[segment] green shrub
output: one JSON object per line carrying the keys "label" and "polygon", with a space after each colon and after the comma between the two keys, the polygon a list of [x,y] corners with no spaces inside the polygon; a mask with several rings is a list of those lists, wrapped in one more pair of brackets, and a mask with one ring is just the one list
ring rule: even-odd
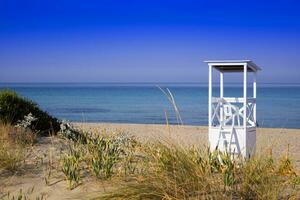
{"label": "green shrub", "polygon": [[91,140],[88,144],[88,149],[90,156],[89,163],[92,170],[97,177],[99,177],[108,178],[112,176],[114,167],[120,158],[121,154],[121,147],[114,138],[104,138],[100,136],[95,139],[96,140]]}
{"label": "green shrub", "polygon": [[58,132],[60,128],[59,125],[59,121],[55,118],[51,116],[46,112],[41,110],[36,103],[33,102],[18,95],[14,91],[5,90],[0,92],[0,120],[5,123],[10,123],[15,124],[19,121],[23,120],[25,115],[26,117],[30,113],[38,119],[33,122],[30,129],[39,131],[40,135],[44,136],[48,135],[50,131]]}
{"label": "green shrub", "polygon": [[72,123],[71,123],[63,119],[60,125],[60,130],[59,134],[63,137],[65,138],[81,144],[86,144],[88,139],[89,139],[88,133],[84,133],[84,132],[79,130],[73,127]]}
{"label": "green shrub", "polygon": [[71,144],[70,149],[70,151],[61,157],[61,162],[62,172],[63,172],[68,183],[69,189],[74,189],[79,183],[80,179],[80,175],[81,167],[80,165],[83,158],[82,152],[81,149],[76,146],[72,146]]}

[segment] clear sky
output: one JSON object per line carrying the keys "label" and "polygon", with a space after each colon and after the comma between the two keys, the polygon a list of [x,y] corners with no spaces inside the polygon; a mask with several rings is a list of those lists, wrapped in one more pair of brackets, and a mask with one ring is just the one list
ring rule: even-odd
{"label": "clear sky", "polygon": [[300,1],[280,0],[250,0],[246,1],[222,0],[193,1],[187,0],[180,1],[172,0],[128,0],[68,1],[28,0],[24,1],[2,0],[0,7],[0,82],[207,82],[207,67],[202,61],[209,59],[250,59],[263,68],[259,76],[260,82],[291,83],[300,83]]}

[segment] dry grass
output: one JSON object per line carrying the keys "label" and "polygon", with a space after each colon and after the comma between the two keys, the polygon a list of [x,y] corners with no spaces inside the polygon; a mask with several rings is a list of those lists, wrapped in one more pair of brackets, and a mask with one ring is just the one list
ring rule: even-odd
{"label": "dry grass", "polygon": [[[271,152],[245,160],[240,158],[232,159],[230,155],[216,151],[212,153],[207,150],[200,150],[194,147],[190,148],[171,143],[163,142],[141,143],[125,134],[108,132],[104,131],[98,134],[95,132],[88,134],[80,132],[76,140],[66,139],[66,147],[68,143],[70,148],[66,148],[53,157],[51,152],[49,156],[49,174],[46,174],[45,181],[49,188],[49,180],[55,171],[55,181],[65,178],[70,190],[91,180],[109,185],[108,193],[99,193],[99,199],[216,199],[300,199],[300,179],[293,167],[293,163],[287,151],[279,160],[274,159]],[[2,156],[11,160],[11,169],[18,169],[25,157],[19,156],[16,160],[11,159],[15,155],[16,149],[20,148],[21,152],[25,152],[24,144],[18,142],[24,132],[15,132],[20,130],[8,125],[1,125],[1,140],[7,150],[15,154]],[[80,191],[80,187],[71,192]],[[20,193],[21,197],[29,195]],[[57,167],[52,164],[58,162]]]}
{"label": "dry grass", "polygon": [[187,149],[171,144],[156,143],[144,148],[142,152],[145,156],[143,168],[143,173],[132,175],[133,181],[120,183],[120,188],[105,196],[100,197],[99,199],[295,199],[300,198],[300,178],[293,169],[290,159],[285,156],[280,161],[276,162],[271,155],[265,155],[258,157],[254,157],[248,160],[237,159],[233,159],[225,153],[217,152],[201,151],[195,148]]}
{"label": "dry grass", "polygon": [[0,139],[8,143],[15,144],[19,144],[25,146],[29,145],[33,145],[36,141],[37,139],[37,135],[29,129],[22,128],[18,128],[10,124],[4,123],[0,123]]}
{"label": "dry grass", "polygon": [[[87,141],[80,144],[80,140],[74,143],[81,148],[72,147],[69,154],[73,157],[80,157],[85,167],[78,167],[74,170],[69,171],[71,175],[75,174],[74,182],[78,182],[81,174],[90,174],[102,180],[107,179],[113,180],[114,184],[118,185],[116,189],[110,193],[99,197],[99,199],[209,199],[296,199],[300,197],[300,179],[293,167],[292,162],[288,154],[283,155],[280,160],[275,160],[271,153],[266,153],[262,155],[245,160],[241,158],[232,158],[230,155],[216,151],[212,152],[200,150],[194,147],[189,149],[172,143],[154,142],[150,144],[140,144],[136,145],[135,141],[122,135],[115,135],[106,134],[95,137],[86,136]],[[120,168],[124,171],[123,175],[124,179],[120,178]]]}
{"label": "dry grass", "polygon": [[21,128],[17,128],[9,124],[5,124],[1,123],[0,126],[0,170],[5,170],[14,171],[18,169],[21,165],[25,158],[26,148],[26,146],[31,145],[35,142],[37,136],[30,131]]}
{"label": "dry grass", "polygon": [[25,151],[23,147],[14,147],[14,148],[7,143],[1,141],[0,144],[0,172],[1,170],[2,169],[12,171],[14,171],[18,169],[21,165],[21,164],[25,157]]}

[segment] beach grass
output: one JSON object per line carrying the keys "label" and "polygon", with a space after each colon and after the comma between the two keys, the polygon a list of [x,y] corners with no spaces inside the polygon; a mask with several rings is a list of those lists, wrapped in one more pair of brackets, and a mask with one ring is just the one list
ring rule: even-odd
{"label": "beach grass", "polygon": [[285,156],[279,161],[275,161],[272,155],[264,155],[257,157],[253,157],[247,160],[239,159],[233,159],[230,155],[216,151],[214,152],[202,151],[195,148],[187,149],[173,144],[157,142],[147,147],[142,149],[145,156],[143,173],[134,175],[132,179],[133,181],[120,183],[121,186],[109,194],[99,197],[99,199],[294,199],[299,198],[299,178],[291,165],[290,158]]}
{"label": "beach grass", "polygon": [[[293,199],[300,197],[300,179],[287,150],[279,159],[275,159],[271,150],[259,155],[246,159],[239,157],[234,157],[226,153],[218,151],[210,152],[209,148],[205,149],[201,149],[194,147],[185,147],[171,141],[154,141],[145,143],[141,143],[123,133],[113,134],[108,133],[101,135],[88,134],[77,132],[84,135],[88,142],[76,141],[70,146],[69,155],[72,161],[77,161],[67,164],[77,166],[69,169],[72,169],[69,174],[77,176],[65,179],[69,182],[73,180],[77,185],[81,174],[88,174],[95,177],[100,181],[107,180],[118,186],[111,191],[103,195],[100,195],[98,199]],[[131,171],[127,169],[136,169]]]}
{"label": "beach grass", "polygon": [[26,146],[31,145],[35,142],[36,138],[35,134],[34,134],[29,130],[18,128],[6,123],[0,123],[0,169],[5,170],[11,171],[15,171],[21,166],[23,161],[24,161],[26,152]]}
{"label": "beach grass", "polygon": [[[189,145],[189,146],[179,144],[174,140],[153,140],[141,141],[134,136],[130,136],[123,131],[112,131],[108,130],[98,131],[93,129],[88,132],[77,129],[73,132],[67,131],[63,134],[59,134],[51,139],[64,144],[60,147],[51,145],[51,172],[47,179],[45,186],[38,181],[39,185],[38,191],[42,188],[50,188],[59,183],[65,197],[79,192],[83,199],[84,193],[80,192],[91,181],[100,192],[92,196],[96,199],[234,199],[296,199],[300,197],[300,181],[299,174],[294,167],[294,163],[289,153],[289,149],[282,153],[280,158],[274,156],[271,150],[266,151],[248,159],[234,158],[228,154],[217,151],[211,152],[207,149]],[[16,138],[15,133],[22,130],[10,125],[1,124],[1,141],[15,145],[6,146],[11,153],[21,146],[23,155],[12,161],[11,169],[18,170],[22,165],[24,159],[28,159],[23,156],[26,152],[27,145],[33,145],[32,148],[37,148],[30,142],[26,145],[19,143],[17,138],[23,137],[24,133]],[[103,191],[102,184],[111,189]],[[67,134],[80,134],[72,138]],[[9,193],[15,197],[18,193]],[[14,159],[11,155],[4,157]],[[39,196],[45,193],[34,193]],[[62,147],[62,150],[54,150]],[[15,188],[16,192],[21,188]]]}
{"label": "beach grass", "polygon": [[[113,188],[108,191],[101,192],[95,199],[216,199],[296,199],[300,197],[300,179],[299,174],[295,169],[289,153],[289,146],[279,159],[274,157],[271,150],[258,154],[247,159],[233,156],[217,150],[212,152],[207,148],[201,148],[194,146],[187,146],[181,145],[170,139],[151,140],[142,142],[133,136],[130,136],[123,131],[112,132],[105,129],[99,132],[95,131],[86,131],[76,128],[70,123],[62,123],[61,127],[62,131],[56,136],[52,136],[64,140],[67,148],[55,156],[59,158],[54,161],[51,155],[51,171],[45,178],[47,187],[51,187],[49,180],[53,178],[52,173],[56,173],[56,178],[64,179],[68,189],[72,190],[85,184],[86,180],[93,177],[96,182],[105,182]],[[20,169],[25,161],[28,147],[33,147],[39,139],[31,129],[5,123],[0,123],[0,169],[14,172]],[[60,163],[53,168],[53,162]],[[27,196],[22,191],[21,196]]]}

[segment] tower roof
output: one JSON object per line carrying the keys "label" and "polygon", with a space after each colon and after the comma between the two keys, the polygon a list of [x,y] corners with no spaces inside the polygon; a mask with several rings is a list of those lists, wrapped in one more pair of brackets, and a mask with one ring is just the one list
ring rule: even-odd
{"label": "tower roof", "polygon": [[244,64],[247,64],[247,68],[248,72],[255,72],[260,70],[262,69],[255,64],[255,63],[250,60],[209,60],[204,62],[212,66],[219,71],[224,72],[243,72],[244,70]]}

